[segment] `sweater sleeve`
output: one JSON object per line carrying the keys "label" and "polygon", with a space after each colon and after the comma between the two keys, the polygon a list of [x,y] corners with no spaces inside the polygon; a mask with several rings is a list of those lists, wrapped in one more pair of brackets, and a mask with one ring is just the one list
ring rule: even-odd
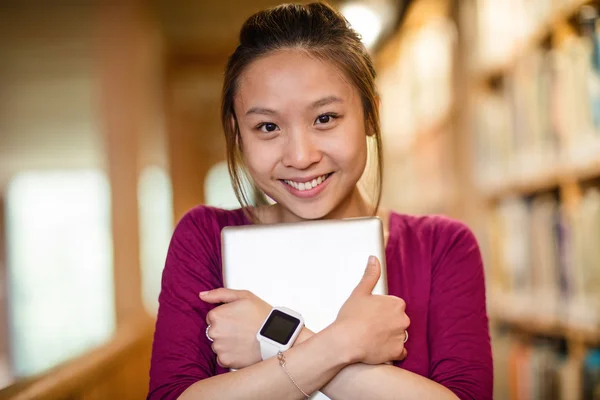
{"label": "sweater sleeve", "polygon": [[218,258],[219,228],[215,218],[211,218],[210,214],[206,208],[200,207],[189,212],[178,224],[171,240],[162,277],[161,291],[159,297],[159,307],[155,330],[151,361],[148,400],[160,399],[165,400],[177,399],[187,388],[197,381],[214,375],[219,372],[215,356],[211,348],[211,344],[205,336],[206,325],[205,316],[215,306],[202,302],[199,298],[199,292],[223,286]]}
{"label": "sweater sleeve", "polygon": [[471,231],[463,224],[447,219],[440,219],[435,226],[429,322],[430,366],[429,377],[446,387],[462,400],[473,399],[482,400],[493,399],[493,369],[486,303],[483,263],[477,242]]}

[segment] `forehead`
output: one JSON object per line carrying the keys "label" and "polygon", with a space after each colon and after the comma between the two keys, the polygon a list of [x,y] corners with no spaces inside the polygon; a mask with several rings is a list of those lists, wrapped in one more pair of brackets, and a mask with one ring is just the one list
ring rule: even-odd
{"label": "forehead", "polygon": [[240,77],[239,88],[235,101],[245,108],[253,106],[257,102],[261,102],[282,104],[289,102],[311,102],[321,97],[336,95],[348,100],[356,96],[357,91],[337,66],[330,61],[318,59],[301,50],[283,50],[260,58],[249,65]]}

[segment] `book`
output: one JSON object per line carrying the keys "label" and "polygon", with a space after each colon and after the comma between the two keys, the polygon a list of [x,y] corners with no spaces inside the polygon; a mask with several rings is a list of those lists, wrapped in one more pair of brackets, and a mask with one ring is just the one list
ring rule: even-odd
{"label": "book", "polygon": [[523,318],[549,323],[560,323],[579,328],[600,329],[600,249],[600,189],[592,187],[586,191],[578,204],[568,207],[561,203],[555,194],[547,193],[528,198],[522,197],[507,198],[497,205],[490,220],[490,228],[485,239],[487,251],[485,262],[494,278],[489,289],[493,296],[491,308],[493,313],[506,314],[507,318]]}

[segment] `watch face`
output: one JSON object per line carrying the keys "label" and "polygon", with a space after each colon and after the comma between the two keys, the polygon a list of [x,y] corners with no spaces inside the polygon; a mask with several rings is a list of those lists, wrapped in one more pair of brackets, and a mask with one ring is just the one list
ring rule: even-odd
{"label": "watch face", "polygon": [[280,344],[285,345],[288,343],[291,337],[300,323],[300,320],[292,316],[275,309],[272,312],[260,332],[261,335],[270,339]]}

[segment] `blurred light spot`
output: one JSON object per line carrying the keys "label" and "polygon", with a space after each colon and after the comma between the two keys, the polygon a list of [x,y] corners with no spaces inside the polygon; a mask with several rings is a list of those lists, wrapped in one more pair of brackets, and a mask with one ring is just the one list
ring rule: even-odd
{"label": "blurred light spot", "polygon": [[355,30],[361,35],[363,44],[369,49],[376,41],[382,30],[382,25],[381,18],[372,8],[367,5],[358,3],[349,3],[341,6],[341,11],[352,27]]}

